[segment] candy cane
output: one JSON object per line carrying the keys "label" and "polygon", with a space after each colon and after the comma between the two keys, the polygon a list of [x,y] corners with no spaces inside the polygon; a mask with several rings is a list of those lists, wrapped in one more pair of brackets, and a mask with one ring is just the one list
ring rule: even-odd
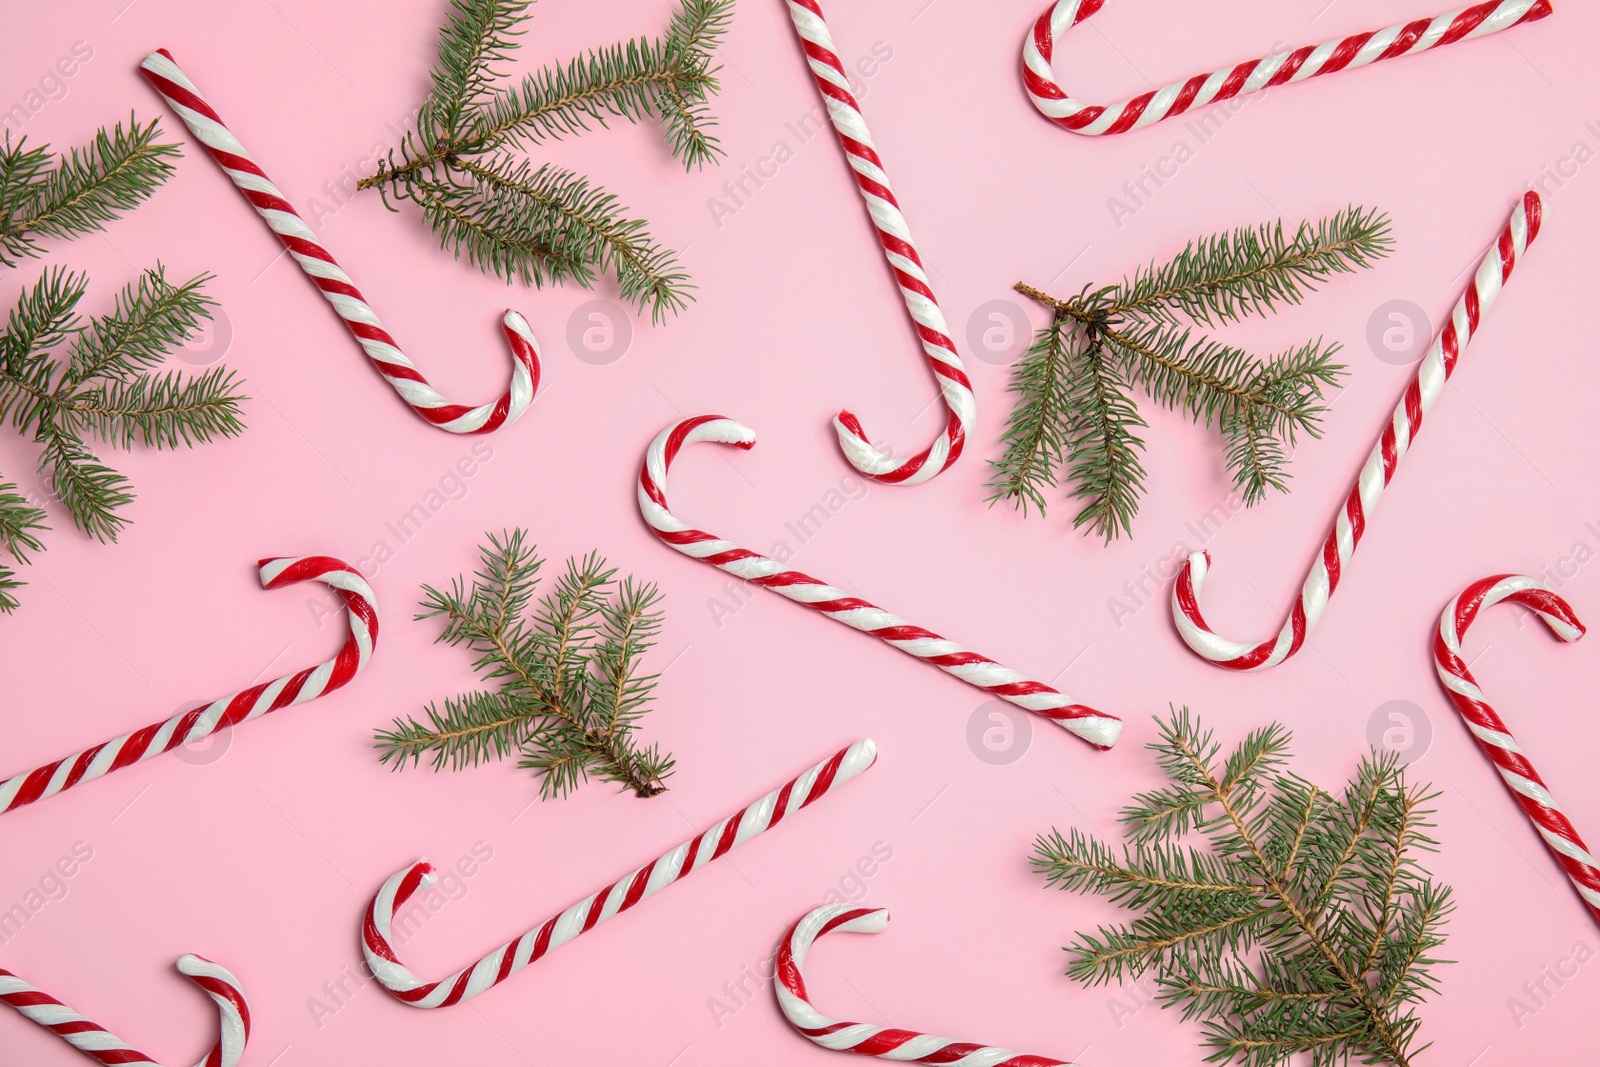
{"label": "candy cane", "polygon": [[1584,636],[1585,629],[1567,602],[1534,577],[1504,574],[1484,578],[1470,585],[1444,608],[1433,645],[1436,669],[1445,693],[1462,717],[1484,754],[1489,758],[1554,857],[1567,874],[1593,917],[1600,922],[1600,865],[1555,800],[1542,778],[1509,732],[1497,711],[1487,703],[1463,656],[1460,641],[1482,609],[1506,601],[1531,609],[1541,618],[1560,641],[1573,642]]}
{"label": "candy cane", "polygon": [[1005,1049],[958,1041],[909,1030],[841,1021],[820,1013],[811,1002],[802,971],[813,941],[834,930],[868,933],[881,933],[890,918],[887,910],[838,904],[818,907],[792,925],[777,954],[775,991],[781,1011],[796,1030],[823,1048],[905,1062],[956,1065],[963,1067],[1072,1067],[1065,1061],[1018,1053]]}
{"label": "candy cane", "polygon": [[378,619],[373,591],[358,571],[337,559],[325,556],[266,558],[258,563],[261,585],[270,591],[311,579],[329,585],[346,605],[349,634],[341,650],[328,661],[266,683],[262,683],[65,758],[0,783],[0,815],[229,728],[292,705],[308,702],[347,684],[369,661],[378,635]]}
{"label": "candy cane", "polygon": [[1027,677],[811,576],[787,569],[771,559],[683,523],[670,511],[665,492],[667,473],[683,446],[706,440],[747,450],[755,445],[755,431],[729,419],[708,415],[683,420],[662,431],[648,447],[640,473],[637,498],[643,519],[664,543],[684,554],[774,592],[848,626],[871,635],[974,686],[1018,706],[1048,718],[1101,750],[1113,746],[1123,725],[1118,718],[1072,701],[1054,688]]}
{"label": "candy cane", "polygon": [[[159,1067],[159,1063],[53,997],[5,970],[0,968],[0,1001],[103,1065],[130,1065],[147,1064]],[[223,967],[192,954],[182,957],[176,968],[215,1001],[221,1022],[218,1042],[195,1067],[237,1067],[250,1035],[251,1022],[249,1009],[235,976]]]}
{"label": "candy cane", "polygon": [[1438,399],[1461,354],[1527,248],[1541,231],[1542,203],[1537,193],[1529,191],[1521,198],[1495,244],[1485,256],[1444,327],[1427,352],[1369,456],[1325,540],[1290,613],[1277,636],[1255,645],[1225,639],[1208,628],[1198,604],[1209,569],[1210,553],[1203,551],[1191,554],[1178,573],[1172,596],[1172,614],[1181,637],[1194,652],[1222,667],[1240,671],[1268,669],[1295,655],[1318,623],[1385,490],[1422,427],[1423,420]]}
{"label": "candy cane", "polygon": [[1064,32],[1098,12],[1105,0],[1060,0],[1039,18],[1023,43],[1022,74],[1031,102],[1048,120],[1065,129],[1087,135],[1117,134],[1144,127],[1166,118],[1254,92],[1492,34],[1551,15],[1550,0],[1495,0],[1441,15],[1246,62],[1178,82],[1118,104],[1106,106],[1081,103],[1067,95],[1050,69],[1055,40]]}
{"label": "candy cane", "polygon": [[911,457],[898,459],[872,445],[856,415],[842,410],[833,422],[842,449],[850,464],[866,476],[883,483],[912,485],[932,479],[960,458],[968,426],[976,420],[975,401],[970,384],[926,272],[840,60],[817,0],[786,0],[810,68],[909,313],[914,322],[929,365],[937,379],[947,414],[944,432],[924,450]]}
{"label": "candy cane", "polygon": [[447,1007],[469,1000],[500,984],[555,949],[717,859],[870,768],[876,759],[876,745],[866,738],[846,748],[686,842],[577,903],[467,967],[440,981],[426,982],[398,961],[392,942],[392,928],[396,910],[404,906],[418,890],[433,884],[437,879],[425,858],[394,875],[382,886],[370,904],[363,924],[363,951],[371,973],[395,998],[418,1008]]}
{"label": "candy cane", "polygon": [[525,319],[516,311],[506,310],[501,324],[513,358],[512,379],[506,392],[493,402],[473,408],[451,402],[435,391],[382,325],[375,311],[281,192],[164,48],[150,54],[141,65],[144,75],[243,194],[347,326],[372,363],[408,405],[425,420],[451,433],[486,434],[521,417],[534,399],[541,372],[535,339]]}

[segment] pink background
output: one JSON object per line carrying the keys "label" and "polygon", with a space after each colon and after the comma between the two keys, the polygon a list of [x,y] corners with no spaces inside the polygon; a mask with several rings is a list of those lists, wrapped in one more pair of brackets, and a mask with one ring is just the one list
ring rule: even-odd
{"label": "pink background", "polygon": [[[1557,568],[1579,613],[1600,613],[1600,512],[1591,317],[1600,188],[1595,12],[1566,1],[1553,19],[1499,36],[1254,98],[1203,146],[1181,121],[1102,141],[1056,131],[1027,105],[1015,68],[1035,4],[908,0],[828,8],[845,59],[893,50],[867,84],[863,105],[973,376],[981,415],[963,462],[931,484],[852,499],[804,546],[783,531],[847,475],[826,420],[844,404],[903,452],[923,446],[939,423],[933,388],[831,136],[800,145],[785,126],[817,105],[780,3],[745,0],[724,51],[723,165],[685,176],[650,127],[615,126],[537,153],[594,175],[683,253],[701,300],[662,328],[632,316],[632,348],[608,366],[578,360],[566,334],[578,308],[615,290],[510,290],[443,254],[409,207],[393,216],[368,192],[321,221],[321,234],[441,392],[477,403],[502,387],[508,366],[494,323],[509,302],[540,335],[547,384],[525,421],[488,439],[493,458],[403,547],[384,527],[432,490],[474,441],[432,431],[403,408],[214,165],[191,150],[153,201],[99,235],[50,245],[48,260],[92,273],[88,312],[158,259],[178,278],[209,270],[232,333],[225,360],[247,379],[247,434],[191,453],[117,455],[140,492],[121,544],[102,548],[74,533],[61,511],[0,649],[7,775],[329,654],[343,633],[311,586],[265,595],[251,565],[265,554],[396,552],[374,575],[384,627],[373,665],[345,691],[241,730],[227,750],[168,756],[3,819],[0,909],[22,901],[79,841],[94,855],[0,950],[0,961],[167,1062],[191,1062],[213,1038],[212,1009],[170,970],[177,955],[196,950],[237,970],[257,1017],[248,1064],[629,1062],[646,1064],[825,1063],[782,1019],[765,987],[740,1006],[722,988],[768,956],[785,925],[837,889],[894,909],[879,938],[837,936],[817,950],[812,988],[823,1010],[1102,1065],[1200,1061],[1199,1032],[1129,989],[1082,989],[1063,977],[1061,943],[1116,910],[1046,889],[1026,865],[1033,836],[1054,826],[1115,835],[1115,811],[1155,777],[1149,715],[1186,702],[1228,741],[1277,717],[1297,732],[1300,771],[1329,786],[1351,773],[1377,708],[1400,699],[1433,738],[1415,768],[1443,790],[1436,871],[1459,895],[1441,993],[1422,1011],[1435,1065],[1526,1063],[1577,1052],[1600,985],[1593,961],[1538,1003],[1521,988],[1600,936],[1441,696],[1426,648],[1440,606],[1479,575]],[[1365,337],[1385,301],[1412,300],[1439,322],[1520,190],[1555,169],[1543,235],[1474,341],[1308,651],[1267,676],[1233,677],[1187,654],[1159,600],[1119,619],[1110,607],[1229,493],[1215,436],[1149,407],[1149,493],[1131,539],[1106,548],[1073,533],[1064,500],[1041,522],[980,502],[1006,405],[1004,357],[974,358],[967,325],[984,302],[1009,300],[1019,278],[1068,295],[1223,227],[1371,203],[1392,213],[1398,246],[1390,259],[1267,321],[1226,333],[1269,352],[1318,334],[1344,342],[1351,373],[1319,441],[1296,457],[1294,493],[1232,517],[1208,540],[1217,560],[1206,609],[1224,633],[1265,636],[1299,585],[1310,553],[1412,370],[1378,359]],[[471,568],[482,532],[521,523],[554,561],[593,548],[666,590],[671,615],[653,664],[670,667],[642,736],[676,752],[681,768],[665,798],[645,803],[596,784],[561,802],[534,804],[535,782],[509,762],[458,774],[389,773],[369,749],[373,728],[475,684],[464,653],[433,645],[438,625],[410,621],[419,587]],[[147,50],[166,45],[302,211],[404,123],[421,98],[443,4],[111,2],[20,7],[8,15],[0,105],[21,101],[80,40],[94,55],[17,133],[67,146],[114,118],[164,110],[134,71]],[[751,454],[686,453],[672,489],[681,516],[763,551],[786,539],[798,566],[1045,680],[1128,720],[1122,745],[1103,755],[1038,721],[1024,757],[1001,767],[978,759],[966,738],[982,694],[765,593],[718,617],[725,577],[662,548],[636,518],[632,481],[645,442],[675,418],[709,410],[742,419],[763,435]],[[471,1004],[442,1014],[408,1010],[369,982],[330,999],[323,985],[356,970],[358,915],[377,885],[420,853],[450,863],[484,841],[494,855],[404,951],[419,972],[444,974],[863,735],[881,744],[877,769],[781,828]],[[1225,62],[1432,13],[1432,5],[1335,0],[1188,5],[1119,0],[1063,41],[1057,65],[1072,92],[1105,101]],[[1480,678],[1579,826],[1600,824],[1590,643],[1567,649],[1504,609],[1487,614],[1468,640]],[[666,25],[668,4],[554,0],[539,5],[522,53],[529,64]],[[71,1064],[76,1054],[16,1016],[0,1013],[0,1064]],[[1118,225],[1107,201],[1184,141],[1194,156]],[[731,215],[709,202],[783,140],[794,155]],[[0,433],[0,472],[35,490],[33,447]],[[30,262],[0,278],[5,306],[44,268]],[[894,855],[859,882],[850,871],[880,841]]]}

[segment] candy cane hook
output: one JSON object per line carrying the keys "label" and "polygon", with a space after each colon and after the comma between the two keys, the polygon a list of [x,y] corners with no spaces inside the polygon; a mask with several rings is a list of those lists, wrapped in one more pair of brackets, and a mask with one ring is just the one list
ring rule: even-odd
{"label": "candy cane hook", "polygon": [[890,918],[887,910],[841,904],[818,907],[794,923],[785,937],[777,955],[775,989],[780,1008],[794,1029],[820,1046],[835,1051],[874,1056],[895,1061],[980,1067],[1072,1067],[1067,1061],[1017,1053],[1010,1050],[949,1039],[909,1030],[836,1020],[819,1012],[811,1002],[802,970],[813,941],[834,930],[868,933],[881,933]]}
{"label": "candy cane hook", "polygon": [[347,684],[370,660],[378,633],[378,619],[373,590],[357,570],[337,559],[325,556],[267,558],[258,564],[261,584],[271,591],[311,579],[330,586],[345,604],[349,633],[341,650],[328,661],[218,699],[208,705],[185,712],[0,783],[0,815],[226,729],[292,705],[308,702]]}
{"label": "candy cane hook", "polygon": [[926,272],[840,60],[817,0],[787,0],[788,9],[811,71],[886,256],[931,368],[937,379],[947,414],[944,432],[924,450],[909,458],[897,458],[873,446],[855,414],[841,410],[833,423],[847,461],[865,476],[884,483],[913,485],[932,479],[956,461],[964,448],[966,430],[976,419],[975,402],[970,384]]}
{"label": "candy cane hook", "polygon": [[1523,254],[1540,232],[1543,206],[1537,193],[1529,191],[1521,198],[1495,244],[1484,257],[1448,321],[1431,346],[1378,439],[1327,536],[1290,613],[1276,636],[1254,645],[1226,639],[1209,629],[1198,604],[1210,566],[1209,551],[1193,552],[1177,574],[1170,606],[1179,633],[1191,650],[1219,666],[1236,671],[1266,670],[1295,655],[1318,623],[1383,494],[1455,368],[1459,358]]}
{"label": "candy cane hook", "polygon": [[[159,1063],[53,997],[5,970],[0,968],[0,1001],[103,1065],[130,1065],[147,1064],[160,1067]],[[251,1027],[250,1011],[235,976],[223,967],[192,954],[182,957],[176,968],[215,1001],[220,1016],[220,1032],[216,1045],[195,1067],[237,1067],[248,1041]]]}
{"label": "candy cane hook", "polygon": [[242,193],[341,318],[373,364],[408,405],[425,420],[451,433],[487,434],[521,417],[534,399],[541,372],[535,338],[526,320],[516,311],[506,310],[501,324],[513,358],[512,376],[507,391],[496,400],[474,408],[448,401],[431,386],[382,325],[376,313],[307,224],[164,48],[150,54],[140,66],[145,76]]}
{"label": "candy cane hook", "polygon": [[1087,135],[1117,134],[1144,127],[1166,118],[1254,92],[1492,34],[1551,15],[1550,0],[1492,0],[1468,8],[1261,58],[1194,77],[1110,106],[1086,104],[1067,96],[1050,67],[1055,41],[1064,32],[1099,11],[1105,0],[1059,0],[1038,19],[1023,43],[1022,74],[1031,102],[1048,120],[1065,129]]}
{"label": "candy cane hook", "polygon": [[1560,641],[1573,642],[1584,636],[1585,628],[1566,601],[1533,577],[1503,574],[1484,578],[1470,585],[1444,608],[1433,644],[1436,670],[1447,697],[1462,717],[1481,750],[1495,766],[1510,791],[1576,889],[1594,919],[1600,922],[1600,865],[1551,794],[1542,778],[1509,732],[1496,710],[1487,703],[1461,651],[1461,639],[1482,610],[1505,600],[1536,612]]}
{"label": "candy cane hook", "polygon": [[684,554],[785,597],[841,623],[871,635],[982,690],[1053,721],[1101,750],[1113,746],[1123,725],[1119,718],[1074,702],[1054,688],[1027,677],[804,573],[788,570],[774,560],[687,525],[671,513],[665,491],[668,470],[685,444],[707,441],[749,450],[755,443],[755,431],[729,419],[708,415],[683,420],[662,431],[649,446],[639,475],[638,500],[643,519],[664,543]]}
{"label": "candy cane hook", "polygon": [[418,1008],[447,1007],[469,1000],[501,983],[564,944],[722,856],[870,768],[876,760],[876,745],[868,738],[851,745],[691,839],[576,904],[444,980],[428,982],[399,962],[392,943],[393,916],[421,889],[437,881],[431,865],[424,859],[395,874],[382,886],[370,904],[363,925],[363,951],[371,973],[395,998]]}

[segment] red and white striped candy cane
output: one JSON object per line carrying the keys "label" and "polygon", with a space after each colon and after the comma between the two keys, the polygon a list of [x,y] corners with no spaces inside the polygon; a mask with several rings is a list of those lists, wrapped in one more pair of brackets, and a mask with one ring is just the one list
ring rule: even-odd
{"label": "red and white striped candy cane", "polygon": [[1087,135],[1119,134],[1144,127],[1166,118],[1251,93],[1487,35],[1551,15],[1550,0],[1492,0],[1468,8],[1273,55],[1198,75],[1115,105],[1084,104],[1068,96],[1056,79],[1050,65],[1057,37],[1100,10],[1105,0],[1059,0],[1037,20],[1023,44],[1022,74],[1031,102],[1047,119],[1066,130]]}
{"label": "red and white striped candy cane", "polygon": [[679,552],[769,590],[857,630],[867,633],[988,693],[1047,718],[1102,750],[1113,746],[1123,726],[1120,719],[1084,705],[1077,704],[1051,686],[1041,683],[804,573],[786,569],[779,562],[687,525],[670,512],[665,490],[668,471],[684,445],[707,441],[749,450],[755,443],[755,431],[722,416],[706,415],[683,420],[663,430],[648,447],[639,475],[638,499],[642,517],[662,541]]}
{"label": "red and white striped candy cane", "polygon": [[[53,997],[5,970],[0,968],[0,1001],[103,1065],[148,1065],[159,1067],[159,1063]],[[235,976],[223,967],[192,954],[184,956],[177,964],[178,970],[214,1000],[221,1018],[218,1042],[195,1067],[237,1067],[250,1035],[251,1022],[249,1009]]]}
{"label": "red and white striped candy cane", "polygon": [[1600,922],[1600,865],[1551,794],[1547,786],[1480,689],[1462,653],[1461,639],[1482,610],[1506,600],[1535,612],[1562,642],[1576,642],[1586,631],[1567,602],[1534,577],[1504,574],[1483,578],[1469,586],[1444,608],[1433,644],[1436,669],[1445,693],[1486,755],[1573,884],[1594,919]]}
{"label": "red and white striped candy cane", "polygon": [[512,376],[508,390],[495,401],[474,408],[450,402],[435,390],[385,330],[376,313],[307,224],[164,48],[150,54],[141,65],[145,78],[158,91],[241,192],[341,318],[373,364],[408,405],[427,422],[452,433],[479,434],[492,432],[522,416],[537,391],[541,371],[535,339],[527,321],[517,311],[506,310],[501,324],[513,358]]}
{"label": "red and white striped candy cane", "polygon": [[787,6],[811,71],[905,303],[930,366],[937,379],[947,414],[945,429],[935,441],[916,455],[899,459],[874,447],[855,414],[841,410],[833,423],[847,461],[864,475],[882,483],[912,485],[932,479],[960,458],[968,427],[976,421],[975,401],[970,384],[925,269],[836,50],[818,0],[787,0]]}
{"label": "red and white striped candy cane", "polygon": [[1170,606],[1179,633],[1191,650],[1219,666],[1238,671],[1266,670],[1295,655],[1318,623],[1383,494],[1455,368],[1459,358],[1523,254],[1540,232],[1543,205],[1537,193],[1529,191],[1521,198],[1493,247],[1484,257],[1444,327],[1418,365],[1417,371],[1373,448],[1325,540],[1290,613],[1276,636],[1256,644],[1233,641],[1216,634],[1206,623],[1198,604],[1209,569],[1211,555],[1206,550],[1191,554],[1176,577]]}
{"label": "red and white striped candy cane", "polygon": [[348,683],[370,661],[379,629],[374,592],[358,571],[338,559],[326,556],[265,558],[258,565],[261,584],[271,591],[311,579],[330,586],[345,604],[350,634],[333,659],[272,681],[256,685],[49,764],[0,783],[0,815],[232,727],[289,706],[311,701]]}
{"label": "red and white striped candy cane", "polygon": [[889,911],[843,904],[818,907],[794,923],[785,937],[777,955],[775,989],[779,1005],[792,1027],[821,1047],[835,1051],[874,1056],[895,1061],[977,1067],[1071,1067],[1070,1062],[940,1037],[904,1029],[841,1021],[822,1014],[812,1005],[802,972],[813,941],[834,930],[869,933],[882,932],[889,919]]}
{"label": "red and white striped candy cane", "polygon": [[557,948],[717,859],[867,770],[876,761],[876,745],[866,738],[846,748],[691,839],[586,898],[449,977],[431,982],[420,978],[397,959],[392,941],[394,915],[420,890],[436,882],[432,866],[424,859],[395,874],[381,887],[369,906],[363,925],[363,951],[372,975],[395,997],[418,1008],[447,1007],[469,1000],[500,984]]}

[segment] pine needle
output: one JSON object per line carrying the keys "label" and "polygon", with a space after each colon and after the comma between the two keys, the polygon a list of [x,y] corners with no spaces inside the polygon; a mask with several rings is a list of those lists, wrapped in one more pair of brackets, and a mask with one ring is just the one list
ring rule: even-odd
{"label": "pine needle", "polygon": [[1026,513],[1031,506],[1043,514],[1063,466],[1069,494],[1083,504],[1073,523],[1108,541],[1129,533],[1145,488],[1143,422],[1131,395],[1135,386],[1160,405],[1219,431],[1224,440],[1224,461],[1244,505],[1258,504],[1269,491],[1288,491],[1288,458],[1300,435],[1319,437],[1327,393],[1341,382],[1346,367],[1334,361],[1339,346],[1316,339],[1266,359],[1194,331],[1193,324],[1209,328],[1297,303],[1333,275],[1368,267],[1392,248],[1387,217],[1369,208],[1351,207],[1317,223],[1304,222],[1288,237],[1281,222],[1193,241],[1167,264],[1150,264],[1119,284],[1084,291],[1064,301],[1019,282],[1015,289],[1049,307],[1052,316],[1014,372],[1010,390],[1017,398],[1002,435],[1002,456],[992,462],[989,503],[1007,499]]}
{"label": "pine needle", "polygon": [[1129,841],[1120,851],[1079,831],[1051,832],[1037,839],[1032,863],[1048,884],[1073,892],[1099,895],[1137,914],[1131,922],[1080,932],[1068,947],[1068,976],[1089,986],[1153,974],[1161,1003],[1202,1024],[1210,1062],[1276,1067],[1302,1054],[1316,1067],[1355,1062],[1409,1066],[1417,1053],[1418,1006],[1432,991],[1452,895],[1417,864],[1416,853],[1437,850],[1429,835],[1436,791],[1409,783],[1394,755],[1372,751],[1342,792],[1329,793],[1286,769],[1291,735],[1277,724],[1252,732],[1223,760],[1219,743],[1184,708],[1160,723],[1161,739],[1150,746],[1169,784],[1136,796],[1122,814]]}
{"label": "pine needle", "polygon": [[520,766],[537,772],[542,798],[565,796],[591,778],[614,783],[644,798],[662,793],[676,761],[657,746],[641,747],[635,737],[640,718],[650,709],[658,676],[641,672],[640,662],[661,630],[660,590],[630,577],[621,580],[597,553],[568,561],[553,590],[534,602],[543,562],[521,528],[496,536],[480,549],[481,564],[470,585],[460,576],[444,591],[425,585],[420,619],[444,618],[440,642],[466,646],[477,656],[473,668],[497,689],[466,693],[426,707],[421,717],[398,718],[374,737],[380,761],[397,769],[419,765],[425,756],[434,770],[465,768],[518,755]]}

